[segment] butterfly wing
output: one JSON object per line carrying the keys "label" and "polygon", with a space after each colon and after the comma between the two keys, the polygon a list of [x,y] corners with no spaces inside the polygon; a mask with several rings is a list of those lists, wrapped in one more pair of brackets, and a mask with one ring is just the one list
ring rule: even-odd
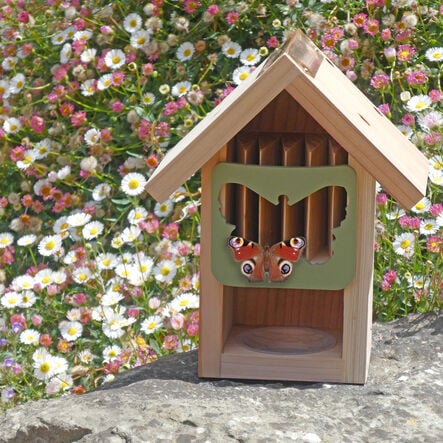
{"label": "butterfly wing", "polygon": [[289,240],[280,242],[274,245],[270,248],[268,253],[269,257],[269,280],[273,282],[281,282],[286,280],[292,273],[293,267],[293,263],[297,262],[300,258],[306,245],[305,239],[302,237],[294,237]]}
{"label": "butterfly wing", "polygon": [[252,241],[250,241],[242,237],[234,236],[230,236],[228,239],[227,244],[231,251],[234,261],[241,262],[240,269],[243,275],[251,282],[256,282],[263,281],[265,277],[264,262],[264,250],[260,245]]}

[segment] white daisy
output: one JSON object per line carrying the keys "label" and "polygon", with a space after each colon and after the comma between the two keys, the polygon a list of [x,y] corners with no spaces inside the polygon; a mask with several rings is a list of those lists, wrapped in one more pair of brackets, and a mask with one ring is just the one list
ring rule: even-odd
{"label": "white daisy", "polygon": [[404,233],[395,237],[393,244],[393,248],[396,254],[409,258],[414,254],[415,239],[414,234],[410,233]]}
{"label": "white daisy", "polygon": [[240,56],[241,50],[241,46],[237,43],[232,41],[228,41],[223,44],[221,48],[222,52],[226,57],[231,58],[237,58]]}
{"label": "white daisy", "polygon": [[148,256],[142,256],[144,257],[139,257],[136,259],[136,263],[133,264],[133,269],[137,272],[141,273],[145,277],[147,278],[150,274],[152,270],[153,266],[154,263],[152,258]]}
{"label": "white daisy", "polygon": [[94,48],[88,48],[83,51],[80,56],[80,60],[84,63],[88,63],[93,61],[95,59],[97,52],[98,51]]}
{"label": "white daisy", "polygon": [[94,128],[90,128],[84,135],[84,138],[85,142],[88,146],[92,146],[96,144],[100,141],[101,134],[99,130]]}
{"label": "white daisy", "polygon": [[78,31],[73,34],[72,39],[75,40],[85,40],[85,41],[89,40],[93,36],[93,32],[92,31],[88,29],[83,29],[85,30]]}
{"label": "white daisy", "polygon": [[131,243],[137,239],[140,235],[142,231],[139,227],[135,225],[130,225],[132,226],[127,227],[122,231],[121,236],[122,240],[126,243]]}
{"label": "white daisy", "polygon": [[180,97],[184,95],[191,89],[192,85],[189,81],[183,81],[177,83],[172,87],[171,94],[176,97]]}
{"label": "white daisy", "polygon": [[194,45],[190,42],[184,42],[177,48],[176,52],[176,56],[178,60],[182,62],[190,60],[192,58],[195,51]]}
{"label": "white daisy", "polygon": [[141,28],[142,24],[142,20],[141,16],[136,13],[131,13],[123,19],[123,26],[126,31],[130,33],[133,33],[137,31]]}
{"label": "white daisy", "polygon": [[136,207],[131,210],[128,215],[127,218],[130,224],[138,225],[139,222],[145,220],[148,215],[148,211],[145,208],[141,207]]}
{"label": "white daisy", "polygon": [[34,150],[36,153],[37,157],[35,158],[40,159],[46,158],[49,153],[50,152],[51,152],[52,145],[52,141],[48,138],[44,138],[44,139],[38,142],[34,145]]}
{"label": "white daisy", "polygon": [[16,94],[20,92],[23,88],[25,84],[26,79],[24,75],[25,74],[19,73],[12,77],[12,78],[9,83],[9,92],[12,94]]}
{"label": "white daisy", "polygon": [[102,90],[108,89],[112,84],[112,74],[104,74],[98,79],[97,84],[97,89],[101,91]]}
{"label": "white daisy", "polygon": [[137,320],[134,318],[128,318],[124,317],[121,313],[112,313],[109,317],[108,316],[102,324],[102,328],[103,332],[107,337],[112,338],[118,338],[125,334],[124,328],[135,322]]}
{"label": "white daisy", "polygon": [[168,307],[170,311],[174,313],[176,312],[180,312],[187,309],[197,309],[199,306],[199,296],[190,292],[188,292],[180,295],[175,298],[169,303]]}
{"label": "white daisy", "polygon": [[21,343],[25,344],[26,345],[33,345],[35,346],[39,344],[40,333],[37,330],[33,329],[24,329],[26,330],[22,331],[19,338]]}
{"label": "white daisy", "polygon": [[157,315],[152,315],[154,316],[150,316],[143,321],[140,326],[141,331],[148,335],[151,334],[162,327],[163,326],[163,322],[161,317]]}
{"label": "white daisy", "polygon": [[81,266],[73,270],[72,274],[72,278],[76,283],[81,284],[88,282],[92,277],[92,273],[91,271],[88,267],[84,266]]}
{"label": "white daisy", "polygon": [[63,391],[66,391],[72,388],[74,382],[72,377],[69,374],[63,373],[57,374],[51,378],[47,384],[46,383],[45,390],[46,394],[51,395],[55,395]]}
{"label": "white daisy", "polygon": [[60,52],[60,63],[64,64],[67,63],[68,63],[72,56],[73,50],[72,52],[72,47],[70,43],[65,43],[62,48]]}
{"label": "white daisy", "polygon": [[37,272],[34,278],[35,283],[40,285],[43,289],[44,288],[48,286],[53,283],[53,272],[51,269],[47,268],[41,270]]}
{"label": "white daisy", "polygon": [[131,273],[131,265],[123,263],[119,263],[115,268],[115,274],[121,278],[128,279]]}
{"label": "white daisy", "polygon": [[132,47],[138,49],[143,48],[147,46],[150,40],[150,34],[148,31],[144,30],[138,30],[133,33],[132,34],[130,38],[130,43]]}
{"label": "white daisy", "polygon": [[0,79],[0,96],[3,96],[3,99],[5,99],[9,97],[9,82],[7,79],[1,78]]}
{"label": "white daisy", "polygon": [[250,66],[255,65],[260,62],[261,57],[258,50],[254,48],[250,48],[243,50],[240,54],[240,61],[245,65]]}
{"label": "white daisy", "polygon": [[88,223],[83,227],[82,232],[83,236],[85,240],[90,240],[96,238],[102,234],[104,229],[104,225],[102,222],[98,221],[93,221]]}
{"label": "white daisy", "polygon": [[142,96],[142,100],[141,101],[143,105],[149,106],[155,103],[155,95],[152,93],[148,93],[150,92],[146,93]]}
{"label": "white daisy", "polygon": [[422,199],[411,208],[411,212],[412,211],[416,213],[422,213],[426,212],[430,209],[431,205],[431,201],[427,197],[423,197]]}
{"label": "white daisy", "polygon": [[64,373],[67,371],[68,367],[68,362],[65,358],[57,356],[55,356],[54,355],[53,360],[55,371],[55,373],[58,374]]}
{"label": "white daisy", "polygon": [[92,217],[91,214],[90,214],[83,212],[77,212],[68,216],[66,220],[70,227],[79,227],[83,226],[90,221]]}
{"label": "white daisy", "polygon": [[438,170],[436,169],[431,169],[429,173],[429,180],[433,183],[440,186],[443,186],[443,169]]}
{"label": "white daisy", "polygon": [[129,284],[136,287],[140,287],[144,285],[148,279],[150,277],[149,276],[140,272],[139,271],[138,273],[134,266],[135,265],[131,265],[131,271],[127,279]]}
{"label": "white daisy", "polygon": [[71,227],[67,220],[68,217],[66,216],[62,216],[56,220],[53,226],[53,231],[58,234],[62,234],[64,232],[69,231],[67,230]]}
{"label": "white daisy", "polygon": [[436,47],[432,48],[429,48],[425,53],[425,57],[430,61],[442,61],[443,59],[443,47]]}
{"label": "white daisy", "polygon": [[158,282],[165,283],[169,282],[175,277],[177,270],[177,266],[173,261],[169,260],[163,260],[158,263],[154,269],[155,278]]}
{"label": "white daisy", "polygon": [[12,244],[14,240],[14,238],[12,234],[8,232],[2,232],[4,233],[0,233],[0,249],[4,249]]}
{"label": "white daisy", "polygon": [[0,301],[3,306],[8,309],[13,309],[20,306],[22,302],[22,296],[19,292],[11,291],[6,293],[1,297]]}
{"label": "white daisy", "polygon": [[139,195],[144,192],[144,189],[147,182],[146,178],[140,173],[134,172],[130,172],[123,177],[121,184],[121,188],[123,192],[127,195],[131,196],[135,196]]}
{"label": "white daisy", "polygon": [[1,64],[1,66],[5,71],[9,71],[13,70],[16,66],[19,58],[10,56],[4,58]]}
{"label": "white daisy", "polygon": [[94,79],[88,79],[83,82],[80,87],[81,94],[84,96],[93,96],[96,91],[96,80]]}
{"label": "white daisy", "polygon": [[83,326],[80,322],[76,321],[66,321],[64,320],[59,323],[59,329],[62,336],[65,340],[70,341],[74,341],[82,335],[83,330]]}
{"label": "white daisy", "polygon": [[123,51],[119,49],[112,49],[106,54],[105,59],[105,63],[107,67],[114,70],[120,68],[125,63],[126,59],[126,57]]}
{"label": "white daisy", "polygon": [[34,284],[34,277],[31,277],[33,276],[27,274],[23,274],[18,276],[14,278],[11,284],[12,288],[16,291],[18,291],[29,290],[33,288]]}
{"label": "white daisy", "polygon": [[60,45],[64,43],[66,41],[67,37],[65,32],[63,31],[62,31],[55,33],[51,38],[51,43],[54,45]]}
{"label": "white daisy", "polygon": [[443,227],[443,213],[439,214],[436,218],[436,223],[441,227]]}
{"label": "white daisy", "polygon": [[66,314],[66,318],[70,321],[79,321],[81,318],[81,310],[78,308],[71,308]]}
{"label": "white daisy", "polygon": [[34,305],[37,299],[36,294],[31,290],[26,290],[21,293],[22,297],[22,302],[20,303],[20,307],[22,308],[26,308],[30,307]]}
{"label": "white daisy", "polygon": [[403,209],[397,208],[392,211],[387,213],[385,217],[389,220],[396,220],[405,215],[405,211]]}
{"label": "white daisy", "polygon": [[420,112],[428,108],[432,103],[432,101],[429,96],[422,94],[414,96],[410,99],[409,99],[406,105],[407,110],[411,112]]}
{"label": "white daisy", "polygon": [[232,78],[233,82],[237,85],[239,85],[243,82],[249,77],[251,72],[251,68],[247,66],[242,66],[235,69],[232,74]]}
{"label": "white daisy", "polygon": [[172,200],[168,199],[163,202],[157,202],[154,207],[154,213],[157,217],[161,218],[166,217],[172,212],[174,206]]}
{"label": "white daisy", "polygon": [[55,357],[50,354],[46,352],[47,353],[42,354],[42,358],[34,363],[34,375],[37,379],[45,381],[49,379],[56,374],[56,362]]}
{"label": "white daisy", "polygon": [[89,349],[84,349],[78,353],[78,358],[81,363],[86,364],[90,364],[92,361],[94,357],[92,353]]}
{"label": "white daisy", "polygon": [[3,130],[8,134],[12,134],[16,133],[20,130],[22,126],[19,119],[18,119],[14,117],[9,117],[4,121],[3,126]]}
{"label": "white daisy", "polygon": [[95,262],[99,270],[113,269],[117,264],[117,257],[115,254],[109,253],[101,253],[96,257]]}
{"label": "white daisy", "polygon": [[32,166],[37,158],[37,154],[35,150],[33,149],[29,149],[24,152],[23,157],[21,160],[17,161],[16,165],[19,169],[24,170],[25,170]]}
{"label": "white daisy", "polygon": [[439,226],[435,219],[425,219],[421,221],[420,226],[420,233],[426,235],[430,235],[435,234],[439,231]]}
{"label": "white daisy", "polygon": [[101,201],[109,197],[112,189],[110,185],[106,183],[102,183],[96,186],[95,186],[92,192],[92,197],[94,201]]}
{"label": "white daisy", "polygon": [[122,350],[119,346],[115,345],[110,345],[112,346],[107,346],[103,351],[102,356],[103,354],[103,361],[107,363],[107,362],[112,361],[118,358],[122,351]]}
{"label": "white daisy", "polygon": [[77,262],[78,260],[76,253],[74,250],[71,250],[66,253],[63,259],[63,263],[66,264],[73,264]]}
{"label": "white daisy", "polygon": [[43,237],[39,243],[38,248],[39,253],[43,256],[52,256],[58,253],[62,247],[62,237],[58,234],[50,235]]}
{"label": "white daisy", "polygon": [[100,304],[104,306],[112,306],[116,304],[124,298],[124,296],[122,293],[115,291],[109,290],[102,296],[100,300]]}
{"label": "white daisy", "polygon": [[67,278],[67,274],[66,273],[63,269],[60,269],[56,271],[53,271],[52,276],[54,283],[60,285],[66,282]]}

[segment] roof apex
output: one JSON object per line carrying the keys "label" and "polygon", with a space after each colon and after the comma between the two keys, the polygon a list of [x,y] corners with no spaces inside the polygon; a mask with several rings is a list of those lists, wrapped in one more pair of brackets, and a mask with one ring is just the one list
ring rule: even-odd
{"label": "roof apex", "polygon": [[285,90],[351,155],[405,208],[411,208],[426,192],[428,165],[427,159],[374,105],[299,29],[292,36],[281,49],[277,50],[266,60],[240,85],[230,94],[168,152],[149,180],[146,189],[156,200],[164,200],[199,169],[281,92]]}

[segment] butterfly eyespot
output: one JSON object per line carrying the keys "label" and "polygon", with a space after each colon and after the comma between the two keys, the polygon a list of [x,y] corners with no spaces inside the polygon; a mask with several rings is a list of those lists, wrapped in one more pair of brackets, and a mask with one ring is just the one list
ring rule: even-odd
{"label": "butterfly eyespot", "polygon": [[241,266],[241,272],[246,276],[250,276],[253,272],[255,268],[255,264],[252,260],[248,260],[244,262],[243,262]]}
{"label": "butterfly eyespot", "polygon": [[290,274],[291,274],[293,267],[291,262],[284,260],[280,262],[278,266],[279,266],[280,271],[283,276],[287,276]]}
{"label": "butterfly eyespot", "polygon": [[289,240],[289,244],[290,246],[298,249],[302,249],[305,245],[305,241],[303,237],[294,237]]}
{"label": "butterfly eyespot", "polygon": [[243,246],[245,242],[243,238],[239,237],[230,237],[228,241],[228,244],[232,247],[237,248]]}

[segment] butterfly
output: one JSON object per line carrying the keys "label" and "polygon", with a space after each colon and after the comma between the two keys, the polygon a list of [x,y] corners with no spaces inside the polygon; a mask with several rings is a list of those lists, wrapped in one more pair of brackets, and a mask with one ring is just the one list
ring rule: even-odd
{"label": "butterfly", "polygon": [[264,246],[239,236],[230,236],[226,242],[232,253],[233,259],[237,262],[241,262],[240,267],[241,273],[251,282],[260,282],[265,280],[266,274],[269,281],[274,282],[283,282],[291,275],[293,268],[293,263],[297,262],[301,256],[306,244],[304,237],[294,237],[286,241],[282,241],[271,246]]}

